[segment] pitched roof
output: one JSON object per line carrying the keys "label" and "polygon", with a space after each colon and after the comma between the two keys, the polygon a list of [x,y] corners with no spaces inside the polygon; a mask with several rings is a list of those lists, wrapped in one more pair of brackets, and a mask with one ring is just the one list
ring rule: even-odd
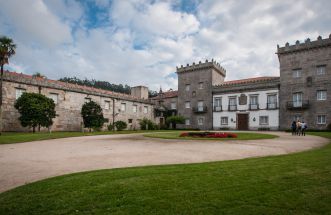
{"label": "pitched roof", "polygon": [[159,93],[156,97],[150,98],[153,100],[157,100],[163,98],[161,99],[170,98],[177,97],[178,95],[178,91],[166,91],[168,92],[164,92],[161,94]]}
{"label": "pitched roof", "polygon": [[143,102],[145,103],[149,103],[148,100],[144,100],[127,94],[114,92],[113,91],[105,90],[97,88],[81,85],[64,82],[55,80],[53,80],[41,77],[34,77],[31,75],[8,71],[4,71],[4,80],[21,83],[41,86],[58,89],[73,91],[83,93],[92,93],[99,94],[103,96],[108,96],[113,98],[130,100]]}
{"label": "pitched roof", "polygon": [[259,77],[244,79],[235,80],[227,81],[217,86],[224,86],[237,85],[244,84],[257,83],[264,82],[275,81],[279,81],[279,77],[269,76],[262,76],[264,77]]}

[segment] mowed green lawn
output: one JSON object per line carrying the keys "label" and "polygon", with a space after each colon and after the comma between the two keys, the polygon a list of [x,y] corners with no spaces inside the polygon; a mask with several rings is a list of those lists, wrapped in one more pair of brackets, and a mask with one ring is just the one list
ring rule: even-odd
{"label": "mowed green lawn", "polygon": [[156,138],[169,139],[177,139],[196,140],[216,140],[220,141],[227,140],[245,140],[264,139],[268,139],[275,138],[278,136],[269,134],[261,133],[256,133],[236,132],[229,132],[225,131],[225,133],[234,133],[238,135],[238,137],[236,138],[206,138],[186,137],[180,137],[180,134],[187,131],[174,131],[172,132],[168,132],[156,133],[146,134],[143,136],[148,137]]}
{"label": "mowed green lawn", "polygon": [[[57,177],[26,185],[4,193],[0,194],[0,214],[138,214],[290,214],[331,214],[331,144],[321,148],[295,154],[238,160],[198,164],[158,166],[105,170],[74,174]],[[331,133],[317,133],[329,138],[331,143]]]}
{"label": "mowed green lawn", "polygon": [[[91,132],[51,132],[53,133],[43,132],[30,133],[24,132],[26,133],[14,132],[4,132],[0,137],[0,144],[6,144],[24,142],[52,139],[71,137],[83,136],[100,135],[122,134],[140,133],[149,132],[155,132],[156,130],[155,131],[151,131],[135,130],[137,131],[129,130],[125,130],[123,131],[114,131],[116,132],[111,131]],[[158,132],[162,132],[162,130],[157,130],[157,133]]]}

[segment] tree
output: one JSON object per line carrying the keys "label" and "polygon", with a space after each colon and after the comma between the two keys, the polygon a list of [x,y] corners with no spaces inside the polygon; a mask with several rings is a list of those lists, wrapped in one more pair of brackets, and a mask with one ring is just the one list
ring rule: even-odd
{"label": "tree", "polygon": [[16,100],[15,107],[18,111],[20,115],[19,119],[23,128],[28,126],[33,128],[33,134],[35,131],[36,126],[41,126],[49,128],[53,123],[53,118],[56,118],[55,104],[53,100],[41,94],[33,93],[23,93],[21,97]]}
{"label": "tree", "polygon": [[146,118],[144,118],[139,122],[141,130],[156,130],[158,128],[156,124],[152,121]]}
{"label": "tree", "polygon": [[127,128],[127,123],[123,121],[116,121],[114,124],[115,128],[116,126],[117,131],[121,131]]}
{"label": "tree", "polygon": [[0,63],[1,69],[0,92],[0,136],[2,132],[2,91],[3,79],[4,65],[9,63],[9,58],[15,54],[16,46],[16,44],[14,44],[12,39],[11,39],[7,37],[4,36],[0,37]]}
{"label": "tree", "polygon": [[105,121],[105,119],[103,116],[102,109],[100,106],[100,105],[93,101],[92,101],[85,103],[82,107],[81,112],[82,118],[83,116],[84,127],[89,128],[90,132],[91,130],[91,128],[98,129],[100,129],[103,125]]}
{"label": "tree", "polygon": [[176,129],[176,125],[179,124],[184,124],[185,122],[185,118],[181,116],[171,116],[167,118],[166,121],[168,124],[172,124],[172,128],[175,129]]}

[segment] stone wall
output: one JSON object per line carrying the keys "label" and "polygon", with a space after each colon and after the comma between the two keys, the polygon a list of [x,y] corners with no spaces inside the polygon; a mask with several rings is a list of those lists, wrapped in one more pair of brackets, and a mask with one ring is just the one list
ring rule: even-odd
{"label": "stone wall", "polygon": [[[10,81],[4,81],[3,86],[3,131],[28,131],[30,128],[23,128],[18,120],[19,114],[17,110],[14,107],[16,99],[16,89],[24,89],[28,92],[40,93],[46,96],[50,96],[50,94],[57,94],[57,99],[56,110],[57,116],[54,120],[54,124],[51,128],[52,131],[81,131],[83,126],[82,125],[81,108],[87,98],[99,103],[103,110],[104,117],[108,119],[110,122],[105,124],[103,129],[107,129],[107,125],[113,122],[113,118],[115,117],[115,121],[122,120],[128,123],[128,129],[140,129],[139,120],[146,118],[154,120],[154,106],[149,102],[132,98],[131,99],[126,95],[125,94],[121,100],[120,94],[116,94],[115,98],[107,94],[102,94],[97,89],[95,94],[92,87],[84,92],[79,92],[79,89],[73,90],[62,90],[57,88],[47,87],[47,82],[39,85],[33,84],[33,80],[29,81],[22,79],[10,77]],[[121,103],[126,104],[126,110],[121,112]],[[137,112],[134,112],[133,106],[137,105]],[[106,109],[106,102],[109,102],[109,109]],[[144,107],[147,107],[147,113],[144,112]],[[115,108],[113,108],[113,102],[115,102]],[[25,81],[30,83],[21,83]],[[41,129],[46,131],[46,128]],[[44,80],[45,82],[50,80]]]}
{"label": "stone wall", "polygon": [[[313,129],[326,129],[326,127],[331,121],[331,56],[331,37],[323,40],[320,36],[316,41],[310,41],[309,39],[304,43],[296,42],[296,44],[291,46],[287,43],[285,47],[278,48],[278,56],[280,64],[280,129],[288,129],[292,121],[296,119],[299,119],[308,123],[308,128]],[[293,93],[297,93],[298,92],[303,93],[303,99],[305,103],[303,104],[302,108],[298,107],[294,108],[291,105]],[[327,99],[322,101],[317,100],[317,90],[326,90],[327,94]],[[317,115],[326,115],[326,124],[317,124]],[[317,70],[317,66],[325,65],[325,75],[318,75]],[[301,77],[293,77],[294,69],[301,69]]]}

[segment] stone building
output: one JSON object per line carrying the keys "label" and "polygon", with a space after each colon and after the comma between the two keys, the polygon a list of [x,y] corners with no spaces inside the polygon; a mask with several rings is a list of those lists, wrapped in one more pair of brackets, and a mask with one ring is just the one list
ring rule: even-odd
{"label": "stone building", "polygon": [[[56,109],[57,116],[54,120],[51,130],[56,131],[82,131],[82,126],[81,107],[86,102],[92,100],[98,103],[102,107],[104,116],[111,124],[115,121],[121,120],[128,123],[128,129],[139,129],[139,120],[146,118],[154,120],[154,107],[152,103],[145,99],[148,94],[148,89],[140,86],[133,89],[133,94],[141,97],[138,97],[109,91],[52,80],[11,72],[5,72],[3,86],[3,131],[26,131],[30,129],[23,128],[18,119],[19,115],[18,111],[14,108],[14,104],[17,98],[19,98],[23,92],[29,92],[40,93],[53,99],[56,105]],[[104,127],[106,130],[107,122]]]}
{"label": "stone building", "polygon": [[323,39],[319,36],[316,41],[311,41],[308,39],[303,43],[297,42],[293,45],[289,45],[288,43],[283,47],[278,46],[277,53],[279,59],[280,67],[280,129],[288,129],[293,120],[298,120],[305,121],[308,125],[308,129],[326,129],[327,125],[331,122],[331,64],[331,34],[329,38]]}
{"label": "stone building", "polygon": [[259,78],[254,78],[230,81],[225,82],[220,85],[213,87],[213,129],[218,130],[226,130],[230,129],[235,130],[279,130],[279,110],[278,105],[279,83],[279,77],[257,77]]}
{"label": "stone building", "polygon": [[222,84],[224,80],[226,73],[225,69],[218,63],[213,60],[209,63],[207,59],[206,62],[200,62],[197,64],[193,63],[192,65],[187,64],[184,68],[182,65],[179,69],[177,66],[178,82],[178,114],[186,118],[185,125],[179,125],[178,128],[196,128],[204,130],[212,129],[212,118],[213,120],[212,111],[212,86]]}

